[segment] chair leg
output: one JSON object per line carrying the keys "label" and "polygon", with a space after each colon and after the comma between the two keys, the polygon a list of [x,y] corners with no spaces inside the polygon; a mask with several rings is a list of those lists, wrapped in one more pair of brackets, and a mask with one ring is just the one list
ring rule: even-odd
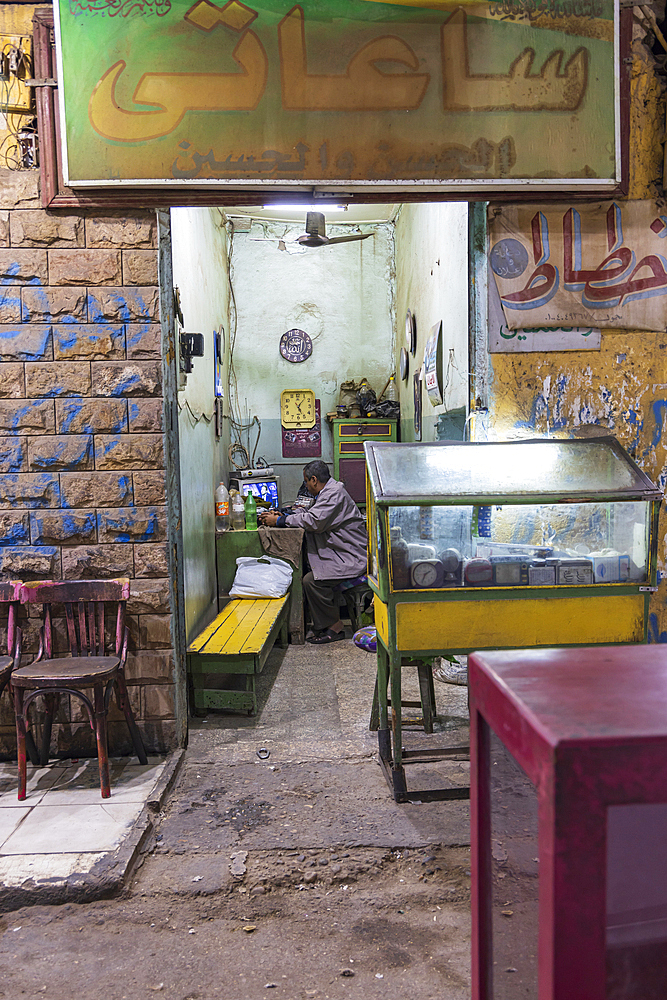
{"label": "chair leg", "polygon": [[23,689],[14,687],[14,698],[17,738],[18,778],[18,800],[23,801],[26,797],[26,786],[27,782],[26,769],[26,723],[23,706]]}
{"label": "chair leg", "polygon": [[39,762],[42,767],[46,766],[49,761],[53,719],[59,699],[59,695],[50,694],[45,696],[46,713],[44,720],[41,746]]}
{"label": "chair leg", "polygon": [[94,700],[95,722],[101,794],[104,799],[110,797],[110,785],[106,720],[107,718],[103,685],[99,683],[94,685]]}
{"label": "chair leg", "polygon": [[131,709],[127,688],[123,674],[119,673],[116,679],[118,687],[118,697],[119,705],[123,712],[131,735],[135,751],[139,760],[142,765],[146,765],[148,761],[142,739]]}

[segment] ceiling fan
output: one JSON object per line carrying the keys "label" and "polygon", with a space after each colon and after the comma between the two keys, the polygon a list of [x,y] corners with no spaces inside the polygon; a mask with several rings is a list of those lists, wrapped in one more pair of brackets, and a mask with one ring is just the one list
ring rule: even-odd
{"label": "ceiling fan", "polygon": [[326,231],[325,218],[324,214],[317,212],[308,212],[306,218],[306,233],[298,237],[296,242],[302,246],[312,248],[321,247],[341,243],[363,240],[374,234],[370,233],[330,238],[326,237]]}

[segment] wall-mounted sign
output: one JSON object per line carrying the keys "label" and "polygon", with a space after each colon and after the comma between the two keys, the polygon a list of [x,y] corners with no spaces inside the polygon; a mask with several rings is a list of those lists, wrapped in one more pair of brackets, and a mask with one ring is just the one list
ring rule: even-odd
{"label": "wall-mounted sign", "polygon": [[513,189],[610,191],[620,181],[618,7],[613,0],[588,0],[551,6],[516,0],[508,17],[506,1],[414,0],[254,0],[250,3],[203,0],[55,0],[65,180],[71,186],[160,185],[307,188],[317,184],[349,191],[385,185],[419,189],[496,191]]}
{"label": "wall-mounted sign", "polygon": [[505,353],[595,350],[601,350],[601,330],[593,327],[526,328],[510,329],[506,324],[499,294],[493,279],[488,281],[488,317],[489,353]]}
{"label": "wall-mounted sign", "polygon": [[540,328],[582,328],[587,331],[603,328],[664,331],[667,306],[667,214],[663,205],[648,201],[596,203],[591,205],[517,206],[495,209],[490,226],[489,280],[496,283],[507,331]]}
{"label": "wall-mounted sign", "polygon": [[303,331],[298,329],[292,329],[282,335],[279,344],[279,350],[282,357],[286,360],[292,363],[300,363],[306,360],[311,356],[313,348],[313,344],[309,335]]}
{"label": "wall-mounted sign", "polygon": [[442,346],[442,322],[440,321],[432,327],[429,337],[426,342],[423,365],[424,379],[431,405],[436,406],[443,404]]}

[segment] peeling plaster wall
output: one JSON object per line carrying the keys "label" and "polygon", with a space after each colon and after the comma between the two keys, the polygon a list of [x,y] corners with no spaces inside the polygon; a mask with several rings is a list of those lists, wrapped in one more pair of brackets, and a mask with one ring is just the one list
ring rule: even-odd
{"label": "peeling plaster wall", "polygon": [[[667,481],[665,419],[667,412],[667,337],[664,332],[603,331],[600,352],[501,354],[489,355],[490,413],[491,436],[503,439],[519,436],[540,436],[552,431],[565,436],[593,436],[612,432],[650,478],[664,488]],[[630,181],[628,199],[662,197],[662,166],[665,112],[664,90],[641,43],[634,40],[631,71]],[[659,539],[659,592],[651,598],[649,642],[667,642],[667,597],[665,537],[667,522],[662,515]]]}
{"label": "peeling plaster wall", "polygon": [[[393,310],[393,226],[386,223],[371,227],[375,235],[366,240],[294,253],[278,250],[278,238],[295,236],[303,232],[302,226],[264,225],[267,242],[251,239],[247,233],[234,233],[231,257],[232,277],[237,313],[237,327],[233,358],[237,381],[237,416],[257,416],[261,421],[261,436],[256,457],[263,456],[280,474],[283,501],[293,499],[302,481],[302,461],[282,458],[280,411],[280,394],[283,389],[313,389],[321,402],[322,424],[322,460],[332,463],[332,430],[324,415],[337,407],[340,382],[365,376],[379,394],[392,370]],[[279,338],[292,327],[304,330],[313,340],[313,353],[307,361],[293,365],[279,355]],[[326,235],[351,235],[349,226],[330,226]],[[256,435],[255,429],[246,443],[252,456]]]}
{"label": "peeling plaster wall", "polygon": [[[179,288],[185,331],[203,333],[205,346],[205,357],[193,359],[193,371],[188,375],[185,388],[178,392],[186,632],[188,641],[195,635],[213,605],[217,606],[215,547],[214,491],[220,480],[227,478],[228,421],[224,421],[224,435],[219,441],[215,436],[214,353],[214,331],[223,325],[227,349],[229,344],[227,246],[227,237],[223,217],[218,209],[181,208],[172,210],[171,217],[174,284]],[[227,358],[222,379],[226,387],[228,379]]]}
{"label": "peeling plaster wall", "polygon": [[[415,357],[410,356],[409,378],[403,383],[397,374],[400,389],[402,441],[414,441],[414,407],[413,374],[422,364],[425,345],[433,325],[443,320],[443,381],[445,388],[443,405],[436,407],[431,406],[424,383],[422,387],[422,441],[437,440],[436,427],[439,415],[467,409],[468,386],[467,203],[426,203],[402,206],[396,225],[396,343],[395,366],[398,373],[400,350],[405,344],[405,318],[408,308],[417,318],[417,348]],[[458,415],[460,423],[465,419],[465,411]]]}

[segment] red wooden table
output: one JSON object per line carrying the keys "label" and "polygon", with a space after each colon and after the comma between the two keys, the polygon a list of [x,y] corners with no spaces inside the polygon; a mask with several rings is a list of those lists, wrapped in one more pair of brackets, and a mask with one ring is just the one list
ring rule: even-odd
{"label": "red wooden table", "polygon": [[[667,646],[634,646],[478,652],[469,657],[471,728],[472,955],[472,1000],[493,1000],[491,847],[490,738],[492,729],[535,785],[538,800],[539,888],[538,1000],[595,1000],[667,997],[667,704]],[[625,948],[625,981],[608,983],[609,946]]]}

